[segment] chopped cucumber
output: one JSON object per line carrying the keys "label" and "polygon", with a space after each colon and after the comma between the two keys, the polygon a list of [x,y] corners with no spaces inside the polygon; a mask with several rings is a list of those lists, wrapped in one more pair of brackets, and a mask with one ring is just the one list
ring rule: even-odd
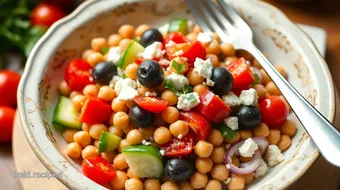
{"label": "chopped cucumber", "polygon": [[123,148],[122,153],[124,156],[126,160],[134,175],[139,178],[158,178],[162,177],[164,168],[163,164],[162,157],[160,154],[159,149],[153,146],[141,145],[135,145],[133,146],[128,146]]}
{"label": "chopped cucumber", "polygon": [[81,129],[82,123],[78,120],[79,112],[73,105],[72,101],[68,97],[62,96],[61,96],[56,107],[53,118],[53,124],[54,124],[59,127],[55,127],[59,130],[62,130],[61,126],[69,128],[80,129]]}
{"label": "chopped cucumber", "polygon": [[168,31],[169,33],[172,32],[177,31],[175,32],[180,32],[184,34],[187,34],[188,32],[188,28],[187,24],[188,20],[186,19],[174,19],[169,22],[169,27]]}
{"label": "chopped cucumber", "polygon": [[101,152],[105,152],[112,151],[118,149],[120,143],[122,139],[119,137],[109,132],[103,131],[101,135],[99,140],[99,144],[98,151]]}
{"label": "chopped cucumber", "polygon": [[132,40],[126,50],[125,50],[118,63],[118,67],[123,70],[127,67],[126,66],[134,62],[137,57],[138,54],[143,52],[144,51],[144,47],[137,42],[138,41]]}

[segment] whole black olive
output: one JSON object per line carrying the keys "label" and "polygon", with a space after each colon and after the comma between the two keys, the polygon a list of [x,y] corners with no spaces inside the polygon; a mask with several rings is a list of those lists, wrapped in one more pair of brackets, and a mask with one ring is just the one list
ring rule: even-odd
{"label": "whole black olive", "polygon": [[142,108],[137,105],[135,105],[130,109],[129,113],[129,117],[131,122],[135,125],[139,127],[149,127],[154,122],[155,118],[155,114],[146,110]]}
{"label": "whole black olive", "polygon": [[162,83],[164,79],[164,72],[160,64],[155,61],[151,60],[147,60],[143,62],[142,62],[140,66],[138,67],[137,74],[138,81],[144,86],[148,88],[155,88],[162,84]]}
{"label": "whole black olive", "polygon": [[102,84],[104,85],[109,84],[109,83],[113,76],[118,74],[117,67],[111,62],[99,62],[93,69],[92,76],[96,83]]}
{"label": "whole black olive", "polygon": [[162,43],[163,41],[163,37],[161,33],[156,29],[151,28],[151,29],[146,30],[142,35],[140,40],[140,44],[145,47],[146,47],[157,41]]}
{"label": "whole black olive", "polygon": [[236,114],[236,116],[238,119],[239,127],[242,129],[252,129],[256,127],[261,123],[262,117],[261,113],[258,107],[254,106],[248,106],[242,105],[238,110]]}
{"label": "whole black olive", "polygon": [[195,167],[193,163],[190,161],[184,158],[174,158],[168,160],[165,166],[165,175],[171,180],[177,182],[179,182],[187,180],[192,176],[195,171]]}
{"label": "whole black olive", "polygon": [[229,92],[232,88],[233,84],[233,77],[231,73],[226,69],[222,67],[217,67],[212,70],[212,75],[211,80],[215,83],[213,87],[211,87],[211,90],[216,94],[220,96],[222,96],[229,93]]}

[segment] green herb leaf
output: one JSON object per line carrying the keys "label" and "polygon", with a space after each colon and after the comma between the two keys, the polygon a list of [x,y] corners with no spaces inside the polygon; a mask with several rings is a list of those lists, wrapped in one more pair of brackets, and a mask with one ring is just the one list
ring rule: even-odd
{"label": "green herb leaf", "polygon": [[218,129],[222,134],[225,138],[230,139],[234,138],[237,132],[236,131],[229,128],[226,124],[222,123],[217,123],[219,124],[215,124],[214,127]]}
{"label": "green herb leaf", "polygon": [[191,102],[196,102],[197,100],[194,94],[190,94],[186,99],[189,101],[187,102],[193,103]]}
{"label": "green herb leaf", "polygon": [[183,88],[182,93],[185,94],[193,92],[193,87],[189,86],[190,85],[185,85]]}
{"label": "green herb leaf", "polygon": [[252,84],[253,86],[257,84],[259,84],[259,80],[260,80],[259,76],[257,74],[253,74],[253,75],[255,79]]}
{"label": "green herb leaf", "polygon": [[126,74],[124,73],[123,72],[122,77],[123,79],[128,78]]}
{"label": "green herb leaf", "polygon": [[105,47],[101,49],[101,53],[104,55],[109,51],[109,47]]}
{"label": "green herb leaf", "polygon": [[181,73],[187,69],[185,65],[181,64],[174,60],[172,60],[171,65],[172,68],[175,69],[176,73],[179,73],[177,74]]}
{"label": "green herb leaf", "polygon": [[182,96],[180,95],[190,93],[194,90],[193,89],[191,86],[187,85],[184,86],[182,90],[183,91],[178,91],[173,85],[173,84],[172,80],[168,79],[167,81],[166,79],[165,88],[168,89],[169,89],[173,91],[176,95],[177,96]]}

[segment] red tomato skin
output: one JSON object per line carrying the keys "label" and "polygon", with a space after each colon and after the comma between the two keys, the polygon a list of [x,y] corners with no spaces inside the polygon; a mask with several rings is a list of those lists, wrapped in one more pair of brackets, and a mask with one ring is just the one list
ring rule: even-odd
{"label": "red tomato skin", "polygon": [[250,68],[246,62],[246,61],[243,57],[238,59],[229,65],[228,64],[227,68],[231,73],[233,76],[234,81],[233,86],[233,88],[243,90],[247,88],[253,83],[255,79],[250,69]]}
{"label": "red tomato skin", "polygon": [[58,7],[51,4],[41,4],[34,8],[34,9],[32,12],[31,19],[32,25],[38,25],[48,27],[50,27],[53,23],[66,16],[66,14],[63,10]]}
{"label": "red tomato skin", "polygon": [[212,124],[211,123],[205,116],[198,112],[193,111],[189,111],[187,112],[180,112],[180,119],[188,123],[189,127],[191,128],[195,135],[195,138],[198,140],[205,140],[208,136],[212,128]]}
{"label": "red tomato skin", "polygon": [[192,152],[193,148],[193,145],[194,141],[192,133],[189,133],[181,139],[174,137],[167,142],[166,144],[162,145],[160,149],[163,150],[164,150],[164,156],[171,157],[179,157],[183,156],[188,155]]}
{"label": "red tomato skin", "polygon": [[200,96],[200,104],[196,107],[198,111],[204,115],[209,119],[216,123],[222,122],[225,118],[227,118],[232,111],[221,99],[212,92],[208,90],[205,90]]}
{"label": "red tomato skin", "polygon": [[186,35],[181,34],[183,33],[177,32],[171,32],[165,39],[163,43],[165,49],[167,43],[169,43],[171,41],[175,42],[176,44],[185,43],[187,42],[187,40],[185,36]]}
{"label": "red tomato skin", "polygon": [[156,97],[138,96],[134,98],[134,100],[137,104],[138,105],[144,109],[149,111],[153,113],[159,113],[163,111],[167,106],[169,102],[161,98]]}
{"label": "red tomato skin", "polygon": [[267,124],[270,129],[279,129],[284,122],[286,121],[289,111],[284,101],[278,96],[269,96],[261,101],[259,106],[262,116],[262,121]]}
{"label": "red tomato skin", "polygon": [[65,71],[65,80],[71,90],[78,91],[82,91],[85,86],[90,84],[94,84],[95,83],[92,77],[90,65],[85,61],[80,59],[76,59],[72,61],[71,61]]}
{"label": "red tomato skin", "polygon": [[0,106],[16,106],[17,104],[17,91],[18,85],[20,81],[20,75],[16,72],[8,70],[3,70],[1,71],[0,72]]}
{"label": "red tomato skin", "polygon": [[0,106],[0,143],[3,143],[10,142],[12,138],[13,124],[16,110],[11,107],[5,106]]}
{"label": "red tomato skin", "polygon": [[[109,182],[116,177],[116,172],[112,165],[104,159],[98,156],[89,156],[84,159],[82,163],[82,170],[83,174],[95,182],[99,184],[104,184]],[[106,171],[105,171],[98,167],[101,167],[107,169]]]}
{"label": "red tomato skin", "polygon": [[167,48],[166,49],[167,54],[170,60],[171,60],[176,57],[177,57],[176,52],[182,50],[184,53],[180,56],[187,58],[188,60],[189,67],[194,67],[194,63],[196,58],[206,59],[206,52],[205,48],[201,42],[196,41],[194,42],[184,43],[180,44],[176,44]]}
{"label": "red tomato skin", "polygon": [[89,97],[86,101],[81,110],[81,113],[79,117],[79,120],[82,122],[90,124],[104,123],[104,122],[108,121],[111,115],[112,111],[110,104],[96,97]]}

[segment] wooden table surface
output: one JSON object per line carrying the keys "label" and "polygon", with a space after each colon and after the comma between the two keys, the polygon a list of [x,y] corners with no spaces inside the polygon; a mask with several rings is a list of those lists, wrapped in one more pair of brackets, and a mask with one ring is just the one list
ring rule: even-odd
{"label": "wooden table surface", "polygon": [[[336,73],[340,71],[340,4],[338,0],[314,0],[308,1],[301,3],[290,3],[277,0],[264,0],[269,2],[277,7],[283,11],[289,18],[295,22],[304,24],[317,26],[322,28],[326,30],[328,36],[327,39],[327,43],[326,60],[331,71],[333,76],[333,79],[338,89],[340,89],[340,75]],[[12,149],[11,144],[0,144],[0,182],[1,186],[0,189],[13,190],[21,189],[20,183],[18,179],[13,179],[12,173],[15,169],[12,157]],[[21,156],[25,156],[24,151]],[[340,120],[339,116],[336,120]],[[340,124],[340,121],[335,122]]]}

